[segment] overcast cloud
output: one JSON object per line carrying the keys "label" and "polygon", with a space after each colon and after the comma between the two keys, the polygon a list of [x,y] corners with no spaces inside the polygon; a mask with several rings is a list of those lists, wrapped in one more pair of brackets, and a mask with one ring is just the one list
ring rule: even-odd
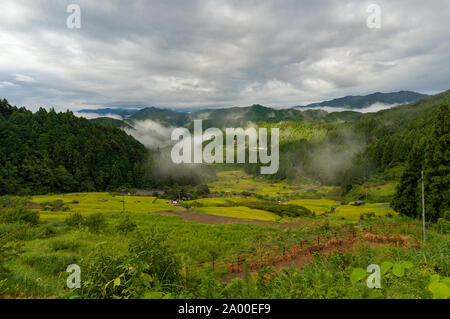
{"label": "overcast cloud", "polygon": [[[13,104],[26,106],[34,110],[39,106],[54,107],[59,110],[90,108],[101,106],[155,106],[180,108],[210,106],[243,106],[257,103],[270,106],[302,105],[352,94],[412,90],[424,93],[436,93],[450,88],[450,0],[359,1],[295,1],[252,1],[165,0],[157,1],[107,1],[1,0],[0,5],[0,97],[5,97]],[[72,2],[81,6],[81,29],[66,28],[66,8]],[[366,26],[367,8],[372,2],[381,6],[382,25],[380,29],[370,29]]]}

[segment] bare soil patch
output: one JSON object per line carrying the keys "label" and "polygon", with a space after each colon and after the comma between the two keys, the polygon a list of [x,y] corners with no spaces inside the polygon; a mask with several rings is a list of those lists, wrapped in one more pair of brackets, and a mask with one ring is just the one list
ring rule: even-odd
{"label": "bare soil patch", "polygon": [[28,205],[29,208],[32,209],[42,210],[43,209],[41,205],[37,203],[31,202],[29,202]]}
{"label": "bare soil patch", "polygon": [[[395,244],[404,247],[413,247],[417,248],[421,245],[413,238],[405,235],[394,235],[388,236],[368,233],[360,237],[354,237],[352,236],[344,238],[332,239],[324,243],[296,249],[288,252],[286,254],[279,256],[274,256],[268,260],[260,261],[252,261],[248,263],[249,272],[253,275],[261,268],[264,266],[269,265],[279,270],[285,267],[289,267],[293,264],[296,268],[301,269],[308,263],[312,261],[316,252],[323,254],[329,254],[335,251],[347,251],[353,248],[360,238],[367,242],[375,245],[388,244]],[[243,265],[232,265],[228,267],[229,273],[223,279],[224,282],[229,282],[235,278],[243,278],[244,276]]]}
{"label": "bare soil patch", "polygon": [[166,215],[177,216],[184,220],[194,222],[209,224],[241,223],[258,225],[265,226],[272,226],[279,225],[284,230],[291,228],[297,228],[301,226],[301,225],[310,221],[298,219],[288,222],[284,223],[280,223],[272,221],[268,221],[252,219],[240,218],[206,214],[202,213],[198,213],[191,210],[187,210],[181,206],[176,206],[185,210],[180,211],[154,212],[150,214],[157,214]]}

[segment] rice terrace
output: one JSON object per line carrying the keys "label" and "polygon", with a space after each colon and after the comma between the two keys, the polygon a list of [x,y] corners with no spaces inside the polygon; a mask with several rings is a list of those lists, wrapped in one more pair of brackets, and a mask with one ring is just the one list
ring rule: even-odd
{"label": "rice terrace", "polygon": [[[172,264],[171,270],[181,286],[167,296],[163,277],[157,279],[150,275],[140,280],[144,286],[160,285],[159,289],[146,296],[245,298],[264,297],[282,297],[283,281],[300,275],[303,279],[297,283],[305,289],[291,293],[293,298],[327,298],[338,290],[314,290],[314,280],[339,280],[339,286],[334,288],[353,294],[346,297],[377,297],[365,285],[363,278],[357,281],[351,279],[354,270],[362,268],[367,257],[381,263],[423,263],[426,256],[433,256],[444,264],[422,268],[420,278],[407,270],[403,276],[390,275],[383,283],[387,286],[377,293],[379,297],[433,297],[433,290],[422,288],[423,277],[447,269],[448,257],[445,252],[449,243],[440,239],[446,236],[438,224],[428,229],[428,244],[421,244],[421,223],[398,215],[386,202],[365,203],[359,206],[341,199],[333,187],[313,187],[309,184],[267,183],[238,170],[217,171],[217,177],[208,185],[209,193],[192,200],[170,199],[156,192],[152,195],[137,195],[130,192],[78,193],[14,197],[2,197],[2,205],[16,216],[8,214],[0,228],[3,242],[11,237],[20,246],[21,254],[8,260],[9,278],[2,281],[3,297],[59,298],[73,296],[102,298],[125,294],[123,286],[135,284],[131,268],[137,261],[130,254],[131,249],[147,249],[159,247],[149,258]],[[67,265],[77,263],[91,267],[102,267],[102,277],[97,277],[96,272],[88,274],[89,285],[78,291],[68,290],[65,282]],[[150,229],[151,236],[143,242],[136,242],[139,232]],[[257,287],[261,279],[275,285],[269,292]],[[120,284],[110,285],[102,278],[119,279]],[[206,279],[209,287],[200,289]],[[377,194],[379,187],[374,186],[371,190]],[[237,192],[236,187],[241,184],[243,191]],[[424,288],[433,287],[430,280]],[[163,251],[165,255],[162,260],[158,258]],[[444,276],[437,282],[446,282]]]}
{"label": "rice terrace", "polygon": [[[425,306],[433,298],[433,307],[450,299],[450,48],[450,9],[449,0],[419,1],[265,1],[160,1],[61,1],[1,0],[0,33],[0,299],[3,304],[64,304],[63,313],[47,307],[44,311],[60,315],[82,303],[115,312],[124,305],[145,307],[146,315],[162,310],[165,317],[223,317],[222,308],[235,309],[224,318],[252,315],[271,319],[284,309],[303,315],[308,304],[317,315],[325,309],[338,313],[362,315],[367,309],[387,310],[366,300],[379,299],[386,305],[396,298]],[[357,298],[365,307],[362,313],[354,309]],[[352,308],[345,312],[338,309],[343,304]]]}

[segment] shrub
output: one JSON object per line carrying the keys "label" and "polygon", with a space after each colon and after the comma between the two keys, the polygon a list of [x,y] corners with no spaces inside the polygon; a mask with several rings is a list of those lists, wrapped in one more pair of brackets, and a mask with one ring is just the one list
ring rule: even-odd
{"label": "shrub", "polygon": [[46,253],[42,254],[23,257],[25,263],[33,267],[38,271],[43,273],[48,274],[56,275],[62,272],[65,272],[68,265],[73,264],[77,264],[79,261],[78,256],[72,254],[70,255],[63,255],[55,253]]}
{"label": "shrub", "polygon": [[150,275],[165,285],[171,285],[179,283],[182,278],[180,272],[181,265],[178,259],[169,248],[166,241],[166,235],[159,233],[157,229],[154,226],[149,232],[137,234],[136,238],[130,243],[129,252],[138,258],[140,262],[144,262],[149,267],[147,271]]}
{"label": "shrub", "polygon": [[366,213],[361,213],[360,215],[360,219],[362,220],[367,219],[376,218],[376,214],[373,212],[364,212]]}
{"label": "shrub", "polygon": [[50,242],[49,243],[50,248],[54,251],[74,251],[78,250],[81,246],[82,245],[78,242],[68,240],[64,240],[58,239],[59,240],[54,240]]}
{"label": "shrub", "polygon": [[132,232],[137,229],[137,224],[133,221],[127,216],[116,226],[116,230],[121,233],[125,234],[131,232]]}
{"label": "shrub", "polygon": [[125,280],[120,281],[118,289],[116,285],[105,287],[107,283],[116,278],[119,278],[130,266],[127,262],[125,256],[119,256],[108,251],[105,247],[99,246],[89,258],[81,260],[81,268],[84,269],[83,274],[82,286],[79,293],[82,298],[111,298],[115,296],[120,296],[120,291],[124,288]]}
{"label": "shrub", "polygon": [[0,234],[0,281],[5,278],[6,278],[9,271],[5,264],[8,261],[19,254],[21,251],[22,244],[14,243],[15,238],[17,234],[17,231],[13,231],[8,233]]}
{"label": "shrub", "polygon": [[57,234],[57,231],[55,227],[51,225],[42,225],[44,226],[40,227],[40,238],[47,238],[53,236]]}
{"label": "shrub", "polygon": [[437,222],[437,225],[438,231],[444,234],[446,234],[450,233],[450,221],[447,220],[443,218],[439,218]]}
{"label": "shrub", "polygon": [[80,294],[81,298],[140,298],[157,296],[160,298],[164,296],[162,292],[166,293],[181,289],[182,277],[180,273],[180,264],[178,260],[166,244],[166,237],[158,232],[154,227],[148,232],[138,234],[130,243],[127,255],[118,255],[111,251],[105,246],[100,246],[90,258],[81,261],[82,268],[85,269]]}
{"label": "shrub", "polygon": [[30,210],[24,207],[17,207],[19,208],[5,209],[0,212],[0,221],[8,223],[20,222],[29,223],[30,225],[34,225],[38,224],[40,216],[38,212]]}
{"label": "shrub", "polygon": [[41,203],[42,208],[47,211],[67,211],[71,209],[67,206],[67,204],[66,206],[62,200],[54,200],[56,201]]}
{"label": "shrub", "polygon": [[97,213],[90,215],[86,217],[83,216],[79,213],[72,213],[67,217],[66,217],[65,221],[68,226],[73,227],[79,228],[82,226],[87,227],[90,232],[97,233],[104,229],[106,226],[106,219],[103,214]]}
{"label": "shrub", "polygon": [[198,184],[196,191],[196,195],[199,196],[206,195],[210,193],[210,191],[207,185],[203,184],[199,185]]}
{"label": "shrub", "polygon": [[97,233],[104,229],[106,225],[106,219],[104,215],[100,213],[90,215],[84,219],[83,225],[87,227],[88,228],[90,232]]}
{"label": "shrub", "polygon": [[83,225],[84,221],[84,217],[79,213],[72,213],[67,217],[66,217],[65,221],[68,226],[79,228]]}
{"label": "shrub", "polygon": [[29,201],[29,198],[25,197],[15,196],[11,196],[7,195],[5,196],[1,196],[0,199],[0,206],[11,208],[14,208],[23,207],[27,205]]}
{"label": "shrub", "polygon": [[25,240],[23,241],[30,240],[38,239],[41,235],[42,231],[41,227],[36,227],[29,224],[21,223],[0,223],[0,236],[6,235],[10,233],[14,233],[15,234],[12,240],[16,241]]}

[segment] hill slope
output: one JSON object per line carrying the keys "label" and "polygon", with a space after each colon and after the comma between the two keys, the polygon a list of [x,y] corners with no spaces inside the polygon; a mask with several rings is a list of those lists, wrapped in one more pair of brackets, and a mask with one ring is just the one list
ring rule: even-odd
{"label": "hill slope", "polygon": [[400,91],[398,92],[387,93],[383,93],[377,92],[372,94],[361,96],[348,96],[318,103],[314,103],[304,106],[297,106],[297,108],[327,107],[335,107],[355,109],[359,109],[367,107],[376,103],[389,104],[401,104],[413,102],[427,96],[427,95],[422,94],[410,91]]}
{"label": "hill slope", "polygon": [[147,151],[144,146],[123,131],[110,125],[107,126],[74,116],[72,112],[56,113],[53,109],[49,112],[42,108],[34,114],[24,108],[13,107],[3,100],[0,105],[0,194],[19,194],[106,190],[114,189],[125,184],[134,185],[138,179],[139,166],[142,160],[146,157]]}

